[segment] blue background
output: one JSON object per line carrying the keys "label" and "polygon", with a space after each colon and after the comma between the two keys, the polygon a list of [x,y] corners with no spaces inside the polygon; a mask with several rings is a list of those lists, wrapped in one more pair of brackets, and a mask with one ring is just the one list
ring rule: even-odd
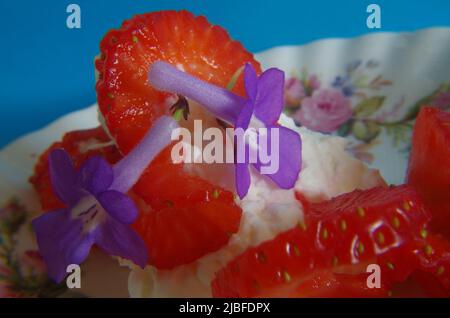
{"label": "blue background", "polygon": [[[300,44],[324,37],[350,37],[374,31],[366,28],[366,6],[371,3],[380,4],[382,11],[382,31],[408,31],[431,26],[450,26],[450,0],[344,0],[340,1],[266,0],[225,0],[221,1],[205,0],[67,0],[26,1],[0,0],[0,103],[1,107],[0,138],[0,148],[24,133],[38,129],[64,114],[87,106],[95,102],[93,58],[98,52],[98,43],[107,30],[118,27],[123,20],[142,12],[165,9],[187,9],[197,14],[206,15],[211,22],[224,26],[234,38],[239,40],[250,50],[255,52],[278,45],[289,44]],[[80,4],[82,29],[67,29],[66,24],[66,6],[71,3]]]}

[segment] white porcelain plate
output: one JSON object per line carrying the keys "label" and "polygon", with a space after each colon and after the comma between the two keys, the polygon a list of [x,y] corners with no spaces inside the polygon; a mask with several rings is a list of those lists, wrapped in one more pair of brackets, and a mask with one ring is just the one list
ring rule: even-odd
{"label": "white porcelain plate", "polygon": [[[306,45],[278,47],[256,54],[264,69],[277,67],[285,71],[287,80],[286,113],[306,125],[299,115],[303,105],[314,103],[324,96],[339,96],[352,106],[353,114],[330,132],[348,137],[352,141],[348,150],[373,167],[378,168],[389,183],[397,184],[403,182],[409,152],[411,132],[415,117],[421,106],[427,104],[450,110],[450,28],[433,28],[410,33],[377,33],[350,39],[332,39],[320,40]],[[47,280],[40,259],[36,254],[30,231],[25,220],[39,209],[28,180],[38,155],[67,131],[98,126],[95,104],[86,109],[69,114],[40,130],[24,136],[0,151],[0,202],[4,208],[0,210],[0,296],[40,296],[75,295],[66,291],[64,286],[56,286]],[[110,282],[111,273],[95,269],[108,260],[89,261],[88,266],[92,266],[90,286],[83,288],[82,293],[99,296],[126,296],[126,271],[117,270],[115,282]],[[319,123],[327,123],[326,113],[317,113]],[[17,286],[26,286],[26,290],[22,290]]]}

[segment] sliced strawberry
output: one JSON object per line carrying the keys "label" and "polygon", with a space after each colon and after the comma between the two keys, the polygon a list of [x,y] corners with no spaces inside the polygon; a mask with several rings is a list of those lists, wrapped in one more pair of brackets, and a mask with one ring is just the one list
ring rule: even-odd
{"label": "sliced strawberry", "polygon": [[431,235],[423,239],[417,240],[416,246],[414,250],[414,254],[417,258],[419,263],[418,267],[420,271],[430,274],[439,282],[450,298],[450,242],[438,235]]}
{"label": "sliced strawberry", "polygon": [[442,110],[431,107],[423,107],[418,116],[414,128],[413,138],[407,178],[408,183],[417,189],[432,212],[432,218],[431,225],[432,229],[445,235],[450,239],[450,114]]}
{"label": "sliced strawberry", "polygon": [[[426,230],[422,229],[420,237],[399,249],[396,253],[396,258],[402,260],[404,264],[408,264],[404,268],[408,273],[408,279],[400,284],[394,285],[394,296],[411,297],[450,297],[450,242],[438,235],[429,234]],[[384,258],[384,264],[391,261]],[[392,268],[397,265],[391,262]],[[385,272],[389,272],[387,268]]]}
{"label": "sliced strawberry", "polygon": [[142,212],[134,227],[147,244],[151,264],[162,269],[169,269],[175,266],[188,263],[208,253],[215,251],[227,243],[231,235],[238,231],[242,210],[235,204],[233,194],[198,177],[187,174],[181,164],[170,164],[170,146],[165,151],[160,154],[150,166],[134,188],[135,193],[141,196],[150,208],[140,210],[148,212]]}
{"label": "sliced strawberry", "polygon": [[314,271],[310,276],[303,277],[289,283],[290,287],[282,286],[272,289],[269,293],[264,293],[263,297],[283,297],[296,298],[300,297],[307,298],[348,298],[385,297],[388,293],[387,288],[383,285],[379,288],[368,288],[366,281],[368,275],[364,274],[354,275],[334,273],[328,269]]}
{"label": "sliced strawberry", "polygon": [[[203,80],[224,87],[229,83],[236,71],[247,62],[252,63],[256,70],[260,71],[259,64],[254,60],[253,55],[245,50],[240,43],[232,40],[223,28],[212,25],[203,17],[195,17],[187,11],[162,11],[138,15],[124,22],[120,29],[108,32],[100,44],[101,56],[96,61],[96,66],[99,76],[96,87],[99,107],[109,131],[117,143],[122,153],[127,153],[142,137],[156,119],[162,115],[169,113],[169,108],[175,101],[174,96],[154,89],[148,83],[147,72],[154,61],[166,61]],[[235,204],[232,193],[187,172],[183,165],[173,165],[170,161],[170,150],[166,151],[149,168],[134,188],[134,192],[141,200],[142,214],[134,226],[147,243],[151,263],[160,268],[169,268],[189,262],[221,247],[229,240],[230,235],[238,230],[242,210]],[[232,89],[237,94],[244,96],[243,79],[241,75]],[[204,116],[191,109],[191,117]]]}
{"label": "sliced strawberry", "polygon": [[34,173],[29,180],[33,185],[39,196],[43,211],[48,211],[64,207],[62,202],[57,198],[52,189],[49,175],[48,164],[48,155],[53,149],[62,148],[66,150],[72,157],[76,166],[80,166],[86,159],[94,155],[102,155],[108,162],[113,163],[117,162],[122,157],[114,145],[105,146],[104,144],[110,142],[110,139],[101,127],[92,129],[73,131],[65,134],[62,140],[51,145],[40,157],[34,169]]}
{"label": "sliced strawberry", "polygon": [[[210,24],[203,16],[197,17],[186,11],[162,11],[138,15],[124,22],[120,29],[109,31],[100,44],[101,56],[96,61],[96,68],[100,74],[96,87],[99,106],[109,130],[122,152],[126,153],[140,140],[156,118],[169,112],[168,94],[157,91],[150,86],[147,79],[148,70],[152,63],[159,60],[173,64],[187,72],[211,83],[224,87],[228,84],[234,73],[248,61],[260,72],[260,66],[254,59],[252,54],[246,51],[240,43],[232,40],[223,28]],[[232,91],[240,95],[244,94],[243,80],[241,75]]]}
{"label": "sliced strawberry", "polygon": [[[326,202],[310,204],[305,214],[304,223],[256,247],[249,249],[232,261],[224,268],[218,272],[212,284],[213,295],[219,297],[310,296],[312,293],[304,293],[303,284],[319,277],[329,277],[323,282],[317,285],[314,296],[329,296],[328,284],[344,296],[367,295],[367,290],[356,286],[365,286],[367,264],[380,264],[384,288],[389,288],[393,282],[404,281],[415,268],[415,262],[410,263],[409,258],[403,259],[403,251],[409,250],[409,256],[413,255],[411,248],[427,223],[429,216],[416,192],[406,185],[388,188],[376,188],[364,191],[359,190],[339,196]],[[337,275],[347,275],[347,283]],[[372,295],[381,296],[376,291]],[[361,283],[355,278],[360,276]],[[345,282],[339,284],[336,280]]]}

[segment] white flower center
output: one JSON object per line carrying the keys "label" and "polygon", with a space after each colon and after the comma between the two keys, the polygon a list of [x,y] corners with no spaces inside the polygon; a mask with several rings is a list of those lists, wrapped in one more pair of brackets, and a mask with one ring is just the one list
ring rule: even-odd
{"label": "white flower center", "polygon": [[258,142],[258,135],[263,136],[267,135],[267,130],[265,124],[261,121],[254,115],[252,114],[247,130],[248,138],[248,144],[251,150],[256,152],[257,154],[258,152],[259,145]]}
{"label": "white flower center", "polygon": [[89,195],[80,199],[80,201],[72,208],[71,212],[72,218],[81,220],[83,224],[83,233],[91,232],[101,223],[105,220],[106,216],[106,212],[102,206],[94,196]]}

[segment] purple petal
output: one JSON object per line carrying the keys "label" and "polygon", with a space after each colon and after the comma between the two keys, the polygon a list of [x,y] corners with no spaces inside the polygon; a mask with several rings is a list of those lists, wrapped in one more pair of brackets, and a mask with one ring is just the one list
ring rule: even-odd
{"label": "purple petal", "polygon": [[284,105],[284,72],[275,68],[271,68],[264,72],[258,79],[258,90],[256,100],[254,104],[254,113],[256,117],[266,124],[269,125],[275,124],[278,120]]}
{"label": "purple petal", "polygon": [[253,67],[250,63],[246,63],[245,65],[244,72],[244,81],[247,97],[249,99],[253,101],[257,98],[258,88],[258,78],[256,72]]}
{"label": "purple petal", "polygon": [[82,164],[79,174],[80,178],[81,186],[92,194],[95,195],[109,188],[113,181],[113,170],[109,163],[105,161],[106,160],[99,156],[94,156]]}
{"label": "purple petal", "polygon": [[71,158],[65,150],[61,149],[54,149],[49,156],[49,172],[53,191],[55,192],[59,199],[68,205],[74,205],[82,197],[82,190],[77,178],[77,174],[74,168]]}
{"label": "purple petal", "polygon": [[[271,136],[270,129],[279,129],[279,167],[278,171],[272,174],[266,174],[266,176],[273,180],[280,188],[289,189],[294,187],[301,169],[302,163],[302,144],[300,135],[293,130],[280,126],[275,126],[271,127],[268,127],[268,136],[269,154],[271,154],[270,143],[271,145]],[[257,170],[261,172],[263,165],[260,161],[254,165]]]}
{"label": "purple petal", "polygon": [[67,208],[46,213],[36,218],[32,221],[32,225],[35,232],[40,253],[46,264],[49,276],[56,282],[61,282],[66,275],[67,266],[71,264],[79,264],[85,260],[93,243],[93,236],[82,234],[82,223],[80,220],[71,218],[71,211]]}
{"label": "purple petal", "polygon": [[67,243],[66,247],[64,248],[67,260],[68,260],[69,264],[81,264],[88,256],[91,248],[94,243],[93,232],[87,233],[82,233],[75,236],[71,239],[68,237],[66,237]]}
{"label": "purple petal", "polygon": [[97,228],[99,229],[95,231],[95,241],[98,246],[109,255],[119,256],[131,260],[136,264],[143,268],[147,265],[148,255],[146,246],[142,240],[135,231],[134,231],[127,225],[125,225],[113,219],[108,219],[107,221]]}
{"label": "purple petal", "polygon": [[112,216],[115,219],[121,222],[121,223],[130,224],[134,222],[138,215],[138,210],[133,200],[126,195],[120,192],[114,190],[111,190],[100,193],[96,198],[108,214]]}
{"label": "purple petal", "polygon": [[179,70],[175,67],[165,62],[157,61],[151,65],[148,75],[148,79],[151,85],[160,90],[182,95],[199,103],[217,117],[233,125],[245,101],[242,97],[236,95],[224,88],[207,83],[185,72]]}
{"label": "purple petal", "polygon": [[171,143],[171,136],[173,131],[178,128],[178,124],[173,118],[166,116],[162,116],[151,128],[135,148],[124,158],[114,165],[114,181],[110,189],[124,193],[128,192],[137,181],[150,163],[165,147]]}
{"label": "purple petal", "polygon": [[242,109],[235,123],[235,128],[241,128],[245,130],[248,128],[251,118],[253,114],[253,104],[249,100]]}
{"label": "purple petal", "polygon": [[[250,184],[250,176],[247,163],[243,163],[235,162],[235,175],[236,189],[237,193],[241,199],[247,194]],[[253,112],[253,106],[251,102],[252,101],[248,101],[242,110],[238,117],[235,124],[235,128],[239,128],[244,129],[244,131],[248,128]],[[249,156],[249,148],[244,139],[240,142],[237,140],[238,136],[235,136],[235,141],[236,149],[238,152],[241,148],[238,146],[241,142],[245,144],[245,156],[246,162]],[[246,134],[242,134],[243,139]],[[240,155],[235,154],[236,158]]]}
{"label": "purple petal", "polygon": [[235,175],[236,189],[238,196],[242,199],[245,197],[248,192],[250,185],[250,175],[248,165],[247,163],[236,163],[235,166]]}

